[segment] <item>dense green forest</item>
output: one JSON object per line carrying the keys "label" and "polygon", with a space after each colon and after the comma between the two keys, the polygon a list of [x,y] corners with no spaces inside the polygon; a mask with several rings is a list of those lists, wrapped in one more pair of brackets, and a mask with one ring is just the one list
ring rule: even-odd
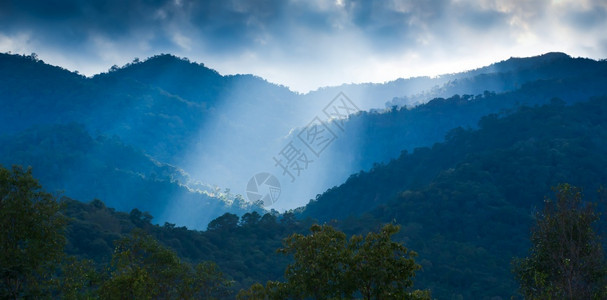
{"label": "dense green forest", "polygon": [[[353,170],[369,170],[374,163],[387,162],[399,156],[402,150],[411,151],[419,147],[431,147],[435,142],[443,141],[446,134],[455,127],[477,128],[477,123],[482,117],[490,114],[507,115],[516,111],[520,107],[547,104],[556,98],[569,104],[584,101],[594,96],[601,96],[607,94],[607,66],[593,65],[587,61],[574,61],[568,60],[571,68],[581,68],[568,76],[556,77],[560,72],[555,72],[552,77],[523,84],[515,89],[505,92],[497,93],[492,90],[486,90],[478,94],[471,94],[475,89],[461,89],[465,94],[452,94],[448,97],[433,99],[422,105],[407,107],[392,106],[388,111],[374,112],[364,112],[352,117],[346,122],[343,136],[335,146],[341,161],[351,162]],[[555,65],[565,63],[561,59]],[[583,73],[584,68],[591,69]]]}
{"label": "dense green forest", "polygon": [[[322,108],[335,92],[331,87],[302,96],[251,75],[223,76],[203,65],[169,55],[155,56],[88,78],[45,64],[34,56],[0,55],[0,101],[4,109],[0,110],[0,165],[33,166],[32,171],[19,171],[45,210],[28,218],[29,235],[37,231],[47,233],[35,252],[49,252],[22,266],[47,284],[32,287],[32,292],[59,295],[94,293],[111,299],[113,294],[97,294],[107,283],[117,292],[135,281],[165,287],[172,279],[181,282],[173,288],[155,288],[141,284],[137,293],[204,298],[209,277],[222,288],[211,293],[219,297],[250,299],[262,297],[320,297],[318,293],[340,297],[371,295],[371,283],[351,279],[354,269],[381,278],[381,270],[365,269],[355,263],[366,250],[366,241],[384,240],[413,261],[390,262],[403,265],[402,276],[391,286],[411,297],[434,297],[440,299],[503,299],[516,296],[561,298],[560,289],[546,289],[547,282],[561,288],[564,278],[547,276],[558,263],[543,259],[542,253],[557,251],[538,242],[556,237],[549,229],[562,223],[539,219],[561,209],[543,210],[545,198],[553,196],[552,188],[557,186],[557,199],[573,199],[575,208],[598,200],[597,212],[605,210],[603,186],[607,178],[607,87],[607,63],[552,53],[532,58],[511,59],[481,69],[435,78],[417,78],[376,85],[350,85],[342,87],[362,107],[374,101],[390,101],[386,109],[361,111],[349,117],[330,151],[314,162],[328,171],[322,175],[333,188],[305,191],[319,194],[306,205],[280,214],[225,190],[191,179],[190,171],[223,161],[209,155],[196,165],[186,159],[190,153],[245,153],[222,167],[228,176],[263,165],[248,164],[256,155],[278,149],[289,129],[307,123],[309,115],[294,113],[300,110],[316,112],[306,105],[319,104]],[[605,232],[607,225],[593,213],[580,209],[585,227],[597,229],[582,237],[594,246],[587,255],[596,260],[602,243],[591,234]],[[310,245],[339,250],[323,254],[338,258],[338,266],[329,264],[315,270],[302,249]],[[320,292],[316,283],[287,270],[304,270],[319,275],[336,268],[335,286]],[[562,182],[581,188],[584,197],[565,193]],[[305,195],[283,194],[281,202],[308,199]],[[146,278],[165,267],[172,271],[149,282]],[[37,189],[32,176],[59,199]],[[65,229],[47,232],[37,227],[46,224]],[[47,249],[49,245],[65,245],[64,252]],[[339,244],[323,244],[323,236],[338,240]],[[267,122],[258,122],[259,110],[269,116]],[[140,249],[145,256],[130,256],[130,249]],[[205,132],[217,132],[220,139],[205,137]],[[563,220],[576,214],[554,213]],[[382,289],[372,292],[392,294],[395,290]],[[57,289],[60,282],[72,291]],[[4,217],[12,211],[2,207]]]}
{"label": "dense green forest", "polygon": [[[31,171],[15,166],[11,171],[0,167],[0,224],[3,230],[0,234],[0,263],[3,267],[0,276],[0,296],[10,299],[33,298],[91,299],[220,299],[234,298],[236,282],[221,271],[214,261],[205,261],[194,264],[179,257],[172,247],[168,247],[154,239],[148,232],[151,227],[149,214],[133,210],[129,216],[131,223],[139,224],[127,234],[115,238],[110,262],[95,261],[70,255],[63,250],[66,243],[65,228],[75,220],[66,216],[65,209],[70,204],[67,198],[58,203],[52,194],[46,193],[32,176]],[[418,254],[391,238],[402,228],[393,224],[387,224],[377,231],[349,237],[331,225],[316,225],[310,226],[310,235],[292,234],[283,240],[283,247],[276,252],[293,257],[284,272],[284,281],[267,281],[266,286],[255,282],[248,288],[241,288],[236,295],[236,299],[299,299],[303,298],[324,299],[431,299],[431,290],[413,289],[415,273],[423,267],[414,261]],[[512,259],[513,271],[520,284],[520,292],[528,299],[562,298],[577,299],[599,299],[607,296],[607,264],[600,237],[596,233],[596,224],[602,214],[595,212],[596,204],[582,201],[581,189],[565,184],[555,187],[556,200],[546,199],[543,212],[536,214],[536,224],[532,230],[530,256]],[[227,214],[209,224],[208,231],[226,230],[225,226],[237,229],[238,217]],[[239,220],[247,226],[266,217],[248,215]],[[90,204],[99,209],[104,208],[103,202],[97,200]],[[164,227],[175,227],[169,223]]]}
{"label": "dense green forest", "polygon": [[[197,220],[181,220],[185,223],[206,226],[213,216],[218,216],[228,211],[240,215],[248,212],[257,211],[263,213],[262,207],[238,198],[231,203],[224,202],[219,193],[207,186],[183,185],[191,179],[181,170],[171,165],[159,162],[135,147],[127,145],[117,136],[108,137],[101,134],[93,138],[82,124],[70,123],[34,127],[12,135],[0,135],[0,142],[3,146],[0,150],[0,161],[21,165],[35,166],[34,172],[39,180],[53,189],[64,186],[69,187],[69,196],[76,199],[90,199],[92,195],[99,195],[113,200],[113,208],[122,211],[129,211],[134,208],[145,210],[162,220],[166,220],[167,202],[188,206],[193,210],[202,211]],[[191,190],[199,188],[198,192]]]}
{"label": "dense green forest", "polygon": [[[306,171],[307,179],[297,181],[297,186],[283,189],[280,204],[289,209],[302,206],[330,187],[341,184],[352,174],[399,157],[402,150],[409,151],[443,141],[446,134],[455,127],[476,128],[481,117],[490,114],[508,115],[524,105],[546,104],[556,97],[569,104],[607,94],[607,62],[569,56],[562,53],[550,53],[531,58],[513,58],[471,71],[432,78],[424,77],[398,80],[381,84],[348,85],[324,89],[301,95],[252,75],[223,75],[201,64],[166,54],[132,62],[89,78],[46,64],[35,56],[0,54],[0,143],[0,164],[32,166],[34,174],[49,191],[64,190],[64,195],[82,201],[101,199],[109,206],[121,211],[129,211],[134,208],[150,212],[159,225],[166,221],[204,230],[209,222],[227,212],[239,215],[253,211],[265,214],[260,206],[243,201],[244,187],[252,175],[262,170],[278,173],[271,158],[288,142],[289,132],[306,124],[326,106],[341,89],[363,111],[349,117],[336,140]],[[389,101],[387,109],[364,110],[383,107]]]}
{"label": "dense green forest", "polygon": [[[49,190],[62,190],[71,197],[81,199],[101,198],[113,207],[127,211],[135,207],[152,212],[161,220],[174,219],[167,206],[188,207],[197,214],[195,219],[181,221],[191,227],[204,228],[209,221],[226,212],[240,214],[261,209],[224,192],[228,186],[219,189],[212,180],[202,183],[191,178],[183,168],[193,165],[186,161],[191,152],[209,152],[212,145],[220,145],[220,141],[200,137],[202,127],[210,132],[220,130],[235,131],[243,120],[218,109],[241,97],[238,92],[246,88],[248,101],[242,102],[243,110],[247,107],[269,105],[283,111],[292,111],[283,107],[294,95],[284,87],[273,85],[258,77],[247,75],[222,76],[203,65],[169,55],[159,55],[142,62],[134,62],[99,75],[89,78],[46,64],[34,55],[28,56],[0,54],[0,106],[0,138],[7,147],[0,148],[0,163],[7,165],[18,164],[34,167],[34,173]],[[292,119],[281,115],[268,124],[255,123],[264,131]],[[210,121],[220,119],[223,128],[214,128]],[[96,178],[83,178],[81,174],[90,174]],[[274,135],[284,135],[285,129]]]}
{"label": "dense green forest", "polygon": [[[234,282],[221,271],[213,261],[191,262],[183,261],[172,248],[161,244],[149,234],[151,215],[133,210],[129,216],[130,222],[141,226],[131,228],[130,232],[114,239],[111,261],[106,263],[68,255],[64,250],[66,224],[78,224],[68,216],[73,209],[68,200],[57,202],[53,195],[45,192],[33,177],[31,171],[15,166],[10,170],[0,167],[0,226],[0,266],[0,297],[10,299],[34,298],[89,299],[232,299]],[[278,299],[310,297],[318,299],[332,297],[349,299],[361,294],[365,299],[377,298],[430,299],[428,291],[412,290],[414,273],[421,268],[414,260],[416,254],[390,238],[400,229],[397,225],[388,224],[377,233],[370,233],[366,236],[352,236],[348,241],[345,234],[328,226],[312,225],[310,235],[293,234],[284,241],[284,247],[277,251],[294,256],[294,262],[288,265],[285,271],[286,282],[268,281],[267,290],[257,291],[258,284],[253,284],[250,289],[242,289],[236,296],[240,299]],[[227,214],[209,224],[208,232],[227,234],[238,226],[238,216]],[[255,224],[270,225],[268,217],[248,213],[241,221],[244,228]],[[104,207],[102,202],[97,200],[89,205],[100,209]],[[102,247],[104,242],[100,240],[95,246]],[[69,242],[75,238],[68,233]],[[165,228],[175,227],[166,223]]]}
{"label": "dense green forest", "polygon": [[314,217],[321,221],[342,220],[346,232],[367,230],[382,221],[395,221],[404,226],[400,236],[408,246],[420,253],[420,264],[424,267],[417,279],[421,287],[430,289],[441,298],[457,297],[476,298],[511,295],[516,283],[510,275],[509,259],[514,256],[523,256],[528,246],[526,233],[531,223],[534,211],[542,206],[542,200],[551,194],[551,187],[567,181],[582,188],[589,200],[597,200],[597,190],[605,183],[607,162],[605,154],[607,102],[605,98],[596,98],[589,101],[569,106],[558,100],[549,105],[520,108],[518,112],[502,118],[491,114],[480,121],[478,130],[455,129],[449,133],[445,143],[437,143],[431,148],[419,148],[411,153],[405,152],[399,158],[384,165],[377,165],[370,171],[354,175],[344,184],[321,195],[298,213],[302,217]]}
{"label": "dense green forest", "polygon": [[[283,247],[283,240],[294,233],[305,234],[313,223],[329,224],[350,236],[380,230],[383,224],[395,222],[402,227],[393,238],[418,254],[415,260],[421,267],[414,278],[414,287],[431,290],[432,296],[440,299],[508,297],[516,295],[517,287],[516,277],[511,273],[511,262],[514,257],[525,257],[530,246],[529,233],[536,212],[541,210],[544,198],[552,196],[551,188],[566,181],[583,189],[585,200],[594,202],[602,198],[597,192],[605,182],[607,165],[604,153],[606,146],[607,99],[603,97],[569,105],[556,98],[546,105],[520,108],[507,116],[492,115],[482,118],[477,129],[454,129],[447,136],[447,140],[430,148],[419,148],[410,153],[405,150],[399,158],[352,176],[341,186],[328,190],[305,207],[282,214],[253,212],[241,216],[226,214],[212,221],[205,231],[195,231],[169,223],[155,225],[151,214],[135,209],[128,214],[106,207],[100,199],[87,204],[65,198],[64,214],[70,219],[66,228],[66,253],[94,261],[98,267],[111,262],[115,241],[128,237],[134,229],[141,229],[177,254],[184,262],[214,261],[222,272],[233,281],[232,295],[257,283],[286,280],[284,270],[292,259],[275,251]],[[605,222],[598,222],[597,232],[605,232]]]}
{"label": "dense green forest", "polygon": [[607,300],[607,0],[387,0],[0,0],[0,300],[195,300],[465,300]]}

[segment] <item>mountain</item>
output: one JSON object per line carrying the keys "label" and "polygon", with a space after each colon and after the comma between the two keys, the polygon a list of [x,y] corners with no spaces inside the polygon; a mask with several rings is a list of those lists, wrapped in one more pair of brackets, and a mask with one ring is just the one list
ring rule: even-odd
{"label": "mountain", "polygon": [[[514,57],[483,67],[468,71],[431,77],[400,78],[393,81],[376,84],[344,84],[340,86],[321,88],[306,95],[309,99],[320,98],[328,99],[339,92],[343,92],[360,102],[360,106],[366,109],[380,108],[379,104],[385,104],[389,108],[393,106],[413,106],[425,103],[434,98],[447,98],[457,94],[461,95],[465,94],[474,95],[482,94],[486,91],[499,93],[515,90],[528,83],[539,80],[549,80],[571,78],[592,74],[604,74],[605,61],[597,61],[586,58],[573,58],[564,53],[553,52],[533,57],[518,58]],[[603,65],[602,69],[599,65]]]}
{"label": "mountain", "polygon": [[[220,142],[207,138],[201,141],[201,134],[221,130],[220,126],[233,131],[243,126],[234,120],[230,120],[230,112],[219,111],[234,99],[233,94],[245,89],[249,91],[250,103],[240,103],[244,108],[255,105],[257,99],[271,102],[289,98],[280,96],[289,90],[268,83],[260,78],[248,75],[222,76],[207,68],[169,55],[163,55],[151,58],[144,63],[134,63],[88,79],[57,67],[50,66],[32,56],[1,54],[0,59],[0,78],[7,78],[0,83],[1,104],[5,109],[0,111],[1,134],[9,147],[4,148],[1,163],[5,165],[18,164],[31,165],[44,184],[52,190],[64,190],[67,196],[83,199],[101,198],[114,207],[125,210],[135,207],[155,213],[160,222],[167,220],[194,227],[204,227],[209,221],[227,211],[238,213],[261,209],[211,185],[200,185],[183,171],[188,167],[187,156],[200,154],[198,147],[208,149],[214,145],[224,146]],[[179,174],[149,181],[150,186],[158,185],[158,189],[134,184],[133,180],[121,180],[113,174],[115,168],[135,179],[143,176],[126,157],[112,152],[104,153],[105,147],[90,149],[77,141],[98,138],[116,140],[140,153],[141,161],[147,160],[146,164],[170,165]],[[62,165],[55,148],[66,151],[60,155],[73,156],[71,165]],[[68,127],[55,125],[81,124],[84,130],[75,131]],[[257,123],[263,128],[272,128],[276,124]],[[162,182],[173,182],[171,189],[165,186]],[[63,173],[74,174],[90,174],[90,176],[67,175]],[[85,152],[87,157],[76,155],[79,151]],[[19,143],[20,138],[34,144]],[[42,143],[49,138],[55,143]],[[232,89],[233,85],[239,86],[242,90]],[[168,77],[176,79],[171,85]],[[192,192],[201,188],[203,193]],[[91,189],[100,184],[103,188]],[[59,140],[53,135],[63,135]]]}
{"label": "mountain", "polygon": [[480,299],[498,296],[505,298],[511,296],[517,287],[510,272],[510,260],[514,257],[523,257],[529,246],[528,235],[534,212],[542,208],[544,198],[552,196],[551,188],[561,183],[569,183],[583,188],[587,201],[598,201],[597,191],[605,184],[607,161],[605,157],[607,98],[601,97],[569,106],[556,98],[551,104],[531,107],[525,106],[507,116],[490,115],[481,119],[478,130],[458,128],[448,133],[446,142],[434,144],[431,148],[418,148],[411,152],[404,151],[399,158],[385,164],[378,164],[368,172],[352,175],[345,183],[322,194],[299,211],[299,216],[315,218],[322,222],[341,220],[343,227],[353,232],[371,229],[384,222],[395,222],[402,225],[401,239],[412,249],[418,252],[424,271],[417,275],[421,287],[431,289],[437,298],[467,298]]}
{"label": "mountain", "polygon": [[[436,298],[509,298],[517,288],[510,273],[510,259],[525,255],[533,214],[558,183],[567,182],[584,188],[587,200],[598,200],[596,192],[606,181],[607,62],[571,57],[558,52],[530,58],[513,58],[478,70],[432,78],[401,79],[385,84],[344,85],[301,95],[252,75],[221,75],[203,65],[169,55],[154,56],[89,78],[41,62],[34,56],[0,55],[0,165],[28,164],[49,191],[64,190],[65,196],[90,203],[67,200],[66,214],[73,219],[68,232],[68,252],[100,262],[109,259],[113,241],[136,227],[145,229],[189,261],[213,260],[243,287],[258,281],[279,280],[289,259],[274,252],[284,238],[294,232],[305,232],[314,221],[336,225],[349,234],[365,233],[391,221],[403,225],[398,239],[417,252],[423,269],[416,277],[416,287],[431,289]],[[295,143],[299,155],[306,147],[300,143],[314,119],[335,137],[322,153],[309,154],[306,168],[292,183],[273,159]],[[240,198],[248,179],[259,171],[269,171],[279,177],[282,190],[277,207],[298,209],[281,214]],[[326,110],[336,103],[358,106],[348,117],[331,119]]]}
{"label": "mountain", "polygon": [[175,218],[174,214],[178,214],[173,207],[186,207],[190,210],[196,212],[196,217],[189,219],[182,218],[178,220],[181,224],[186,224],[194,228],[204,227],[212,219],[226,212],[241,214],[252,211],[265,212],[262,207],[250,204],[239,198],[229,199],[211,187],[191,184],[187,187],[184,183],[192,182],[189,176],[181,170],[173,166],[158,162],[138,149],[123,143],[118,137],[90,136],[83,125],[75,123],[51,125],[39,125],[15,134],[0,135],[0,164],[7,165],[11,164],[35,166],[33,173],[52,190],[66,189],[64,193],[76,198],[88,201],[94,198],[108,199],[114,208],[124,212],[139,208],[157,217],[158,223]]}
{"label": "mountain", "polygon": [[[461,94],[451,94],[444,98],[435,98],[415,106],[400,107],[395,106],[382,110],[363,111],[351,116],[343,125],[343,130],[336,129],[338,136],[329,148],[318,157],[311,168],[309,177],[322,179],[326,189],[340,184],[353,174],[363,170],[368,170],[378,163],[386,163],[398,157],[403,150],[410,151],[420,147],[429,147],[442,140],[451,129],[459,127],[468,128],[476,128],[479,120],[484,116],[490,114],[508,115],[522,106],[542,105],[558,99],[570,104],[589,99],[590,97],[607,95],[607,61],[594,61],[555,53],[532,58],[512,59],[481,69],[451,76],[464,78],[454,80],[440,89],[441,93],[462,92]],[[507,82],[514,82],[513,78],[519,78],[518,86],[511,85],[506,91],[498,92],[483,89],[483,87],[500,89],[497,85],[505,86]],[[323,169],[330,169],[330,176],[324,174]],[[349,95],[353,102],[360,100]],[[492,71],[498,73],[482,73]]]}
{"label": "mountain", "polygon": [[[68,231],[70,253],[101,261],[109,259],[112,241],[136,227],[145,229],[188,261],[214,260],[236,283],[237,289],[268,280],[281,280],[284,269],[291,259],[275,252],[283,239],[292,233],[303,233],[314,222],[331,224],[350,234],[362,234],[377,229],[386,223],[401,224],[401,232],[395,237],[420,255],[415,259],[424,267],[415,277],[415,287],[431,289],[433,297],[440,299],[505,299],[516,295],[517,288],[510,270],[512,257],[524,257],[529,246],[529,231],[535,212],[542,208],[544,199],[553,196],[551,186],[566,182],[582,187],[585,201],[596,201],[606,195],[596,193],[607,178],[607,161],[605,154],[607,135],[607,97],[599,97],[569,105],[555,98],[550,104],[521,107],[507,116],[490,115],[482,118],[477,129],[458,128],[450,131],[445,142],[403,153],[399,158],[351,176],[345,183],[327,191],[304,207],[282,214],[246,214],[242,217],[226,214],[214,220],[205,231],[194,231],[168,223],[163,226],[150,224],[151,218],[136,211],[129,214],[117,212],[97,201],[87,204],[69,200],[66,213],[73,218]],[[602,221],[600,232],[605,232],[607,223]]]}
{"label": "mountain", "polygon": [[[269,83],[261,78],[250,75],[222,76],[209,68],[169,55],[159,55],[142,62],[134,62],[121,68],[113,68],[107,73],[88,78],[45,64],[34,57],[3,54],[0,58],[0,78],[8,78],[0,83],[0,103],[4,108],[0,113],[1,134],[16,134],[33,126],[45,126],[75,123],[82,124],[91,136],[117,137],[125,144],[135,148],[156,161],[172,165],[192,175],[192,182],[180,182],[184,185],[191,185],[201,181],[210,186],[237,187],[243,195],[247,180],[266,164],[252,158],[261,153],[269,153],[282,136],[299,123],[297,108],[292,100],[295,95],[286,88]],[[64,189],[67,195],[85,199],[102,198],[109,195],[90,190],[87,195],[74,194],[66,184],[48,185],[52,189]],[[175,206],[176,215],[171,216],[171,222],[183,222],[182,218],[198,218],[199,211],[183,211],[182,215],[176,212],[184,206]],[[141,209],[160,211],[170,205],[165,198],[148,202],[157,203],[160,207],[151,204]],[[120,207],[129,205],[111,197],[105,198],[109,205]],[[204,227],[211,219],[201,217],[199,222],[181,224]],[[61,177],[51,170],[37,170],[41,173],[53,172],[44,177]],[[8,154],[1,163],[8,165],[14,163]],[[260,123],[260,116],[273,111],[281,112],[265,115]],[[238,171],[240,165],[250,172]],[[20,161],[28,166],[32,163]],[[228,195],[232,202],[234,195]]]}
{"label": "mountain", "polygon": [[[204,65],[166,54],[158,55],[142,61],[136,60],[122,67],[113,66],[108,72],[88,78],[44,63],[33,56],[0,54],[0,129],[0,134],[6,143],[0,163],[7,166],[16,163],[33,166],[35,175],[51,190],[64,190],[66,196],[82,200],[98,198],[121,210],[139,209],[152,212],[160,223],[166,221],[195,228],[204,228],[209,221],[225,212],[241,213],[252,209],[261,212],[260,207],[245,201],[247,183],[256,173],[265,172],[276,175],[281,184],[279,201],[267,209],[285,210],[304,205],[318,194],[345,181],[350,175],[398,157],[403,149],[408,151],[442,141],[446,133],[454,127],[474,128],[481,117],[487,114],[513,112],[518,106],[547,103],[555,96],[569,103],[605,94],[607,62],[571,57],[561,53],[550,53],[538,57],[514,58],[472,71],[429,78],[400,79],[382,84],[364,84],[325,88],[302,96],[252,75],[222,75]],[[304,169],[291,179],[275,161],[288,146],[295,145],[300,153],[307,149],[298,135],[313,120],[324,121],[336,137],[321,155],[308,154]],[[330,120],[326,112],[338,95],[345,95],[357,108],[348,120]],[[130,162],[108,146],[107,141],[115,142],[137,154],[139,165]],[[134,181],[115,174],[116,169],[132,178],[144,178],[149,185],[144,189]],[[157,165],[172,172],[143,172]],[[62,155],[73,156],[64,166]],[[34,144],[18,143],[19,138]],[[88,139],[95,143],[78,143]],[[84,188],[93,185],[99,188]]]}
{"label": "mountain", "polygon": [[70,218],[66,232],[67,241],[66,252],[71,255],[92,260],[100,267],[109,263],[114,249],[114,241],[128,235],[136,228],[143,229],[165,245],[178,253],[181,258],[190,263],[209,261],[217,262],[223,272],[235,281],[233,289],[236,294],[241,288],[246,289],[256,281],[261,282],[281,279],[286,265],[290,258],[276,253],[276,249],[282,246],[282,239],[295,232],[306,233],[313,220],[296,220],[291,213],[279,216],[270,213],[260,214],[256,212],[244,214],[241,218],[232,214],[226,214],[216,219],[207,231],[196,231],[171,223],[166,223],[162,226],[151,223],[153,216],[138,210],[125,213],[106,206],[102,201],[96,200],[86,203],[63,197],[65,205],[64,214]]}

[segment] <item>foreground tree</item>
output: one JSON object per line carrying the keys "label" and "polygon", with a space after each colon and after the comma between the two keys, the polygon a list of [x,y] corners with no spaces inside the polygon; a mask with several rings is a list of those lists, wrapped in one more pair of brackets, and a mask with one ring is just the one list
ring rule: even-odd
{"label": "foreground tree", "polygon": [[327,225],[312,225],[309,235],[294,234],[285,240],[285,247],[277,251],[286,254],[293,254],[294,262],[288,266],[285,272],[286,283],[268,282],[265,288],[258,283],[243,291],[238,294],[238,299],[285,299],[289,298],[300,299],[349,299],[362,297],[364,299],[431,299],[428,291],[411,290],[413,283],[412,278],[421,267],[414,262],[415,253],[407,249],[400,243],[392,241],[392,237],[400,228],[395,225],[386,225],[377,233],[370,233],[366,236],[353,236],[348,240],[345,234]]}
{"label": "foreground tree", "polygon": [[57,274],[58,276],[53,280],[55,285],[53,296],[59,299],[97,299],[99,286],[102,282],[102,276],[96,269],[93,261],[89,260],[82,260],[72,256],[66,256],[58,270]]}
{"label": "foreground tree", "polygon": [[413,259],[417,254],[409,250],[401,244],[391,240],[392,236],[400,230],[399,226],[387,224],[378,233],[372,232],[368,233],[366,237],[358,236],[353,236],[350,241],[351,261],[347,276],[352,289],[360,293],[364,299],[430,299],[429,291],[408,291],[413,285],[414,272],[422,268]]}
{"label": "foreground tree", "polygon": [[285,274],[289,291],[296,297],[312,297],[316,299],[334,298],[349,296],[351,292],[346,281],[346,274],[351,253],[348,251],[346,235],[330,226],[313,225],[310,230],[311,234],[306,236],[299,234],[294,234],[285,240],[285,248],[279,249],[279,253],[293,254],[295,262],[287,266]]}
{"label": "foreground tree", "polygon": [[101,299],[218,299],[229,295],[232,282],[226,279],[213,262],[203,262],[193,268],[189,265],[180,261],[175,252],[163,246],[142,230],[136,229],[131,235],[116,241],[116,249],[112,259],[113,271],[109,279],[101,286],[100,293]]}
{"label": "foreground tree", "polygon": [[605,288],[607,272],[603,250],[598,236],[593,228],[594,223],[599,220],[599,214],[595,212],[593,204],[583,203],[580,190],[564,183],[556,188],[556,200],[546,200],[543,212],[537,216],[537,223],[533,229],[531,238],[532,246],[529,257],[514,261],[514,271],[520,281],[522,294],[529,299],[603,299],[607,296]]}
{"label": "foreground tree", "polygon": [[[233,292],[230,289],[234,282],[228,279],[214,262],[207,261],[200,263],[194,267],[194,274],[190,284],[191,290],[191,296],[196,299],[220,299],[229,296]],[[181,297],[182,299],[188,297]]]}
{"label": "foreground tree", "polygon": [[45,192],[33,177],[30,169],[24,171],[21,167],[13,167],[12,172],[0,166],[0,298],[16,299],[21,298],[32,298],[46,296],[50,293],[49,289],[52,284],[52,276],[64,255],[63,251],[65,243],[64,232],[66,220],[60,213],[60,205],[51,194]]}
{"label": "foreground tree", "polygon": [[129,236],[116,241],[116,249],[112,259],[113,271],[110,279],[103,284],[100,291],[101,297],[105,299],[130,299],[177,298],[181,291],[182,283],[186,280],[187,268],[172,251],[163,247],[150,236],[141,230],[136,230]]}
{"label": "foreground tree", "polygon": [[268,293],[262,284],[258,283],[254,283],[248,290],[241,290],[237,295],[236,299],[239,300],[263,300],[267,298]]}

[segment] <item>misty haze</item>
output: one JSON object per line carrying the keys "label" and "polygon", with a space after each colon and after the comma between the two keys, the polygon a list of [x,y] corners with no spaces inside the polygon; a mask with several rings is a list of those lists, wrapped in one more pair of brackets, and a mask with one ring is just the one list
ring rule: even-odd
{"label": "misty haze", "polygon": [[607,264],[604,251],[607,147],[607,4],[602,1],[442,1],[262,1],[170,0],[148,1],[0,1],[0,267],[0,298],[120,299],[607,299]]}

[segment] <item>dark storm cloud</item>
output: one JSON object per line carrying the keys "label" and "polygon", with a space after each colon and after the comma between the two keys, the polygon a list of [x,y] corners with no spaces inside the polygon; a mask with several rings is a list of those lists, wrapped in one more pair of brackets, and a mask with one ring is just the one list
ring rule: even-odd
{"label": "dark storm cloud", "polygon": [[[353,58],[360,57],[359,65],[377,63],[391,65],[394,61],[408,66],[407,57],[423,57],[429,61],[438,61],[447,57],[460,58],[496,55],[496,49],[512,55],[535,55],[556,45],[561,45],[556,51],[584,49],[571,55],[606,55],[599,35],[607,25],[607,4],[598,0],[429,0],[425,1],[369,0],[213,0],[207,1],[185,0],[99,0],[95,1],[73,0],[0,0],[0,51],[36,51],[42,56],[64,56],[63,62],[81,58],[72,68],[83,64],[108,63],[118,57],[144,57],[161,52],[170,52],[196,59],[214,60],[219,68],[227,60],[262,75],[282,77],[293,68],[315,68],[331,66],[347,70]],[[233,72],[235,67],[231,65],[225,68]]]}
{"label": "dark storm cloud", "polygon": [[303,26],[311,30],[328,31],[332,12],[325,13],[314,10],[311,6],[304,3],[291,3],[284,1],[220,1],[165,0],[147,1],[125,1],[121,0],[83,1],[75,0],[57,1],[37,0],[4,2],[0,3],[0,7],[3,17],[0,21],[0,26],[5,34],[22,31],[31,33],[34,39],[50,43],[56,41],[77,44],[95,36],[99,36],[118,41],[128,39],[132,41],[155,38],[157,43],[161,41],[167,45],[176,44],[173,34],[178,31],[185,37],[214,51],[236,51],[249,48],[254,44],[263,42],[263,38],[268,36],[288,40],[298,38],[290,35],[292,28]]}
{"label": "dark storm cloud", "polygon": [[268,39],[288,45],[299,40],[296,30],[301,29],[317,34],[338,34],[342,31],[360,30],[365,40],[387,46],[413,42],[422,34],[441,22],[450,6],[449,2],[444,0],[401,2],[373,1],[346,1],[341,5],[328,1],[284,1],[272,0],[242,1],[175,1],[171,0],[137,1],[107,0],[103,1],[56,0],[36,1],[26,0],[0,3],[0,9],[8,16],[0,20],[1,27],[13,31],[23,30],[32,33],[34,39],[39,39],[49,43],[56,41],[63,43],[78,44],[93,36],[99,36],[114,40],[130,39],[134,40],[155,38],[168,44],[175,44],[172,34],[176,31],[183,30],[186,37],[194,41],[201,41],[208,49],[216,51],[236,51],[247,49]]}
{"label": "dark storm cloud", "polygon": [[114,39],[138,39],[137,32],[141,30],[156,32],[162,24],[154,20],[154,11],[166,5],[167,1],[114,1],[110,0],[104,1],[51,0],[37,1],[26,0],[20,1],[1,2],[0,8],[3,12],[7,12],[0,22],[1,28],[8,28],[8,34],[17,32],[25,32],[32,35],[32,39],[41,44],[62,44],[67,48],[77,46],[87,42],[92,37],[98,35],[110,37]]}
{"label": "dark storm cloud", "polygon": [[[594,7],[591,9],[587,9],[573,12],[567,17],[567,21],[570,21],[573,25],[577,27],[581,30],[585,30],[595,28],[598,26],[604,25],[607,18],[607,7]],[[607,27],[602,28],[607,32]]]}

